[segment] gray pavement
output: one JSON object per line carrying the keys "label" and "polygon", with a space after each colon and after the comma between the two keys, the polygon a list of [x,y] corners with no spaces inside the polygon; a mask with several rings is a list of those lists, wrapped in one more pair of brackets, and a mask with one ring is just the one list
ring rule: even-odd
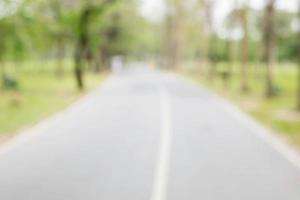
{"label": "gray pavement", "polygon": [[264,137],[260,137],[261,130],[245,120],[244,115],[213,94],[173,75],[138,68],[134,68],[118,75],[113,76],[100,88],[57,116],[44,122],[0,149],[0,200],[168,200],[300,200],[300,170],[296,163],[290,159],[288,154]]}

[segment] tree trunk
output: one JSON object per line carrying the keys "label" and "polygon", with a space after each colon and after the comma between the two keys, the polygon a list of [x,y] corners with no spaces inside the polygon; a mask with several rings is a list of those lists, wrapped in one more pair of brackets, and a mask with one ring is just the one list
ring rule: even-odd
{"label": "tree trunk", "polygon": [[96,73],[100,73],[101,71],[101,56],[99,51],[98,54],[95,58],[94,67],[94,72]]}
{"label": "tree trunk", "polygon": [[243,38],[241,42],[241,84],[241,91],[244,92],[248,92],[250,89],[248,83],[248,69],[249,51],[249,42],[248,18],[248,9],[247,7],[240,9],[240,16],[244,34]]}
{"label": "tree trunk", "polygon": [[300,64],[299,62],[298,71],[298,88],[297,103],[297,108],[299,112],[300,110]]}
{"label": "tree trunk", "polygon": [[78,89],[80,90],[84,90],[85,87],[83,75],[84,67],[83,59],[84,57],[82,52],[81,47],[77,47],[78,49],[76,50],[77,52],[74,57],[75,63],[74,73],[77,86]]}
{"label": "tree trunk", "polygon": [[168,0],[170,1],[167,1],[169,7],[172,12],[168,13],[167,17],[166,18],[166,33],[165,54],[165,60],[166,64],[165,64],[167,68],[177,69],[181,64],[182,60],[183,36],[183,15],[182,0],[177,1],[173,0]]}
{"label": "tree trunk", "polygon": [[166,20],[165,24],[166,28],[165,38],[164,57],[165,62],[164,65],[165,68],[170,69],[173,65],[172,51],[172,47],[173,35],[172,36],[173,28],[173,21],[172,16],[168,15],[167,17],[166,15]]}
{"label": "tree trunk", "polygon": [[85,87],[84,80],[83,74],[84,76],[84,61],[87,59],[88,55],[89,40],[88,27],[90,22],[90,18],[92,13],[92,8],[90,5],[86,5],[83,9],[83,10],[80,17],[79,26],[79,34],[76,47],[74,59],[75,61],[75,67],[74,71],[78,89],[82,91]]}
{"label": "tree trunk", "polygon": [[105,69],[107,67],[105,63],[105,59],[103,55],[103,50],[104,52],[103,47],[104,49],[103,45],[99,45],[97,52],[97,54],[94,59],[95,59],[94,66],[94,72],[96,73],[100,73],[101,71],[101,69]]}
{"label": "tree trunk", "polygon": [[208,78],[209,81],[214,81],[215,78],[217,73],[216,64],[215,60],[214,59],[215,42],[216,44],[215,39],[215,38],[213,34],[212,33],[209,37],[208,52],[209,69]]}
{"label": "tree trunk", "polygon": [[55,73],[58,78],[59,78],[63,77],[64,73],[63,67],[63,61],[65,57],[65,46],[64,39],[65,35],[64,31],[65,31],[63,24],[63,13],[61,4],[60,0],[52,0],[51,2],[50,0],[50,5],[54,14],[54,15],[56,22],[60,27],[59,26],[59,31],[55,34],[57,50],[56,48],[56,60],[57,58],[56,66],[57,64]]}
{"label": "tree trunk", "polygon": [[230,83],[232,76],[233,72],[232,59],[232,41],[229,39],[227,39],[224,51],[226,56],[225,58],[227,63],[228,63],[228,67],[224,70],[222,75],[224,88],[227,89],[229,86],[230,88]]}
{"label": "tree trunk", "polygon": [[274,23],[274,8],[275,0],[269,0],[266,7],[265,14],[265,27],[264,34],[265,46],[265,50],[264,57],[266,65],[266,95],[267,97],[271,97],[275,96],[275,90],[273,82],[273,64],[274,60],[275,44]]}
{"label": "tree trunk", "polygon": [[209,31],[208,36],[209,36],[208,43],[208,49],[207,54],[209,69],[208,75],[208,79],[209,81],[213,81],[216,75],[216,67],[214,58],[214,54],[215,40],[213,32],[213,8],[215,1],[205,1],[205,14],[207,22],[207,27]]}
{"label": "tree trunk", "polygon": [[4,80],[6,76],[5,70],[5,66],[4,66],[3,62],[0,62],[0,75],[1,81],[0,86],[4,86]]}
{"label": "tree trunk", "polygon": [[77,86],[78,89],[80,90],[84,90],[85,84],[84,86],[83,72],[84,74],[83,69],[84,65],[83,60],[84,57],[82,47],[77,47],[77,49],[75,55],[75,64],[74,73]]}
{"label": "tree trunk", "polygon": [[77,65],[77,67],[75,69],[75,75],[77,86],[78,89],[80,90],[84,90],[84,86],[83,75],[83,71],[79,65]]}
{"label": "tree trunk", "polygon": [[184,26],[183,28],[183,12],[181,2],[179,2],[176,6],[176,15],[174,21],[174,35],[175,33],[174,42],[174,67],[175,69],[179,69],[181,67],[182,63],[182,57],[183,57],[182,53],[183,49],[183,37],[184,39],[183,33]]}
{"label": "tree trunk", "polygon": [[[298,90],[297,94],[298,92],[297,97],[297,110],[300,111],[300,56],[299,54],[298,63]],[[298,18],[300,21],[300,2],[299,4]],[[299,46],[299,50],[300,48],[300,31],[298,37],[299,37],[299,41],[298,44]]]}
{"label": "tree trunk", "polygon": [[104,69],[109,69],[110,65],[111,54],[108,46],[103,46],[101,49],[101,64]]}
{"label": "tree trunk", "polygon": [[64,69],[65,50],[65,46],[64,41],[61,37],[58,41],[57,48],[58,46],[57,53],[57,58],[58,60],[56,70],[56,74],[58,78],[62,78],[64,75],[65,74]]}

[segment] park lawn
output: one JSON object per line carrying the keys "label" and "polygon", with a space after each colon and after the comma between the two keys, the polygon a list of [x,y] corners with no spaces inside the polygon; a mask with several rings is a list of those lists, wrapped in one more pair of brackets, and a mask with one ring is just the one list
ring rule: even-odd
{"label": "park lawn", "polygon": [[[238,70],[234,70],[235,72],[227,86],[224,85],[224,81],[220,78],[216,78],[213,82],[209,81],[202,73],[193,71],[193,73],[187,72],[188,76],[201,85],[213,90],[227,99],[234,102],[243,110],[250,114],[259,121],[264,124],[275,132],[288,139],[293,144],[300,148],[300,113],[296,111],[297,71],[297,66],[292,64],[283,64],[276,67],[275,76],[276,84],[279,89],[279,96],[271,99],[267,99],[264,94],[265,83],[263,70],[265,66],[257,64],[251,64],[249,73],[248,73],[250,89],[250,93],[242,94],[240,88],[240,79]],[[224,68],[228,67],[228,64],[218,64],[218,72],[221,72]]]}
{"label": "park lawn", "polygon": [[[43,70],[33,70],[31,64],[29,67],[25,66],[19,73],[19,87],[17,91],[5,91],[0,88],[0,141],[15,134],[19,129],[31,126],[45,118],[69,105],[85,93],[86,92],[80,92],[76,89],[74,79],[70,70],[67,70],[66,74],[59,79],[49,67]],[[86,80],[87,92],[100,84],[104,80],[105,76],[104,74],[100,75],[98,74],[86,73]]]}

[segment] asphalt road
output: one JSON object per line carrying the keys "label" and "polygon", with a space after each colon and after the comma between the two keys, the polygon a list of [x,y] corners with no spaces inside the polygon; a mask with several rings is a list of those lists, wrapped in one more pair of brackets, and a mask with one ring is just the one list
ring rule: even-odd
{"label": "asphalt road", "polygon": [[65,111],[35,127],[1,148],[0,153],[0,200],[300,200],[300,168],[298,157],[291,151],[265,132],[263,128],[254,123],[234,107],[211,93],[175,76],[154,71],[135,68],[112,77],[100,88]]}

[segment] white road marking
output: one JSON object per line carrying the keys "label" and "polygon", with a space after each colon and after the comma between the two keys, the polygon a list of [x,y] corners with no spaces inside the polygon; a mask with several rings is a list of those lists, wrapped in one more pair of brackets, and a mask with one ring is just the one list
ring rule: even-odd
{"label": "white road marking", "polygon": [[169,95],[166,89],[165,88],[161,88],[160,93],[160,101],[161,123],[161,133],[160,144],[159,148],[157,164],[155,173],[153,189],[151,200],[166,200],[167,198],[167,192],[168,178],[169,168],[171,153],[172,140],[171,121],[171,104]]}

